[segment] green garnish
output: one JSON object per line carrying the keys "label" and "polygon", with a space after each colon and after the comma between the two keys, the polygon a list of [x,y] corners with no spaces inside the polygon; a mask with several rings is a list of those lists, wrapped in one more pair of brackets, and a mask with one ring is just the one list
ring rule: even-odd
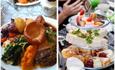
{"label": "green garnish", "polygon": [[99,36],[99,30],[94,30],[94,34],[95,36]]}
{"label": "green garnish", "polygon": [[76,34],[80,33],[80,29],[73,31],[72,34]]}
{"label": "green garnish", "polygon": [[3,54],[1,59],[6,63],[9,64],[16,65],[20,64],[21,56],[22,54],[23,56],[23,53],[28,46],[29,44],[24,37],[25,36],[20,35],[22,36],[17,37],[14,42],[12,42],[6,46],[4,50],[4,54]]}
{"label": "green garnish", "polygon": [[85,39],[88,44],[91,44],[94,38],[91,36],[87,36]]}
{"label": "green garnish", "polygon": [[49,43],[54,45],[55,43],[56,38],[55,40],[56,37],[56,32],[51,29],[48,27],[46,29],[46,33],[45,31],[47,39]]}
{"label": "green garnish", "polygon": [[72,35],[73,34],[77,36],[85,39],[88,44],[91,44],[92,43],[94,38],[97,36],[99,36],[99,30],[87,30],[86,33],[81,32],[80,29],[76,29],[78,30],[72,31]]}

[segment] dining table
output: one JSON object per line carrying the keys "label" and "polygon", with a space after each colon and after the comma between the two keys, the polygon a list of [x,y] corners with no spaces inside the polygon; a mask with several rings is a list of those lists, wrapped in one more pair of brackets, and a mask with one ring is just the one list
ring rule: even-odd
{"label": "dining table", "polygon": [[56,19],[56,12],[55,14],[50,16],[45,16],[47,15],[43,14],[48,12],[44,12],[43,7],[43,5],[42,7],[40,0],[38,3],[31,5],[24,6],[18,5],[12,4],[14,3],[9,2],[9,0],[1,0],[1,7],[0,5],[1,11],[1,25],[2,25],[9,22],[11,19],[11,18],[18,17],[27,17],[25,18],[29,17],[40,16],[40,15],[48,17],[55,19]]}

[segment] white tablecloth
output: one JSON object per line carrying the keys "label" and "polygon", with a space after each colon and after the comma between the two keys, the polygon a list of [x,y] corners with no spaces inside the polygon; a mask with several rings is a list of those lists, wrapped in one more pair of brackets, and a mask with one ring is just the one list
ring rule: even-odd
{"label": "white tablecloth", "polygon": [[[10,4],[7,0],[1,0],[1,5],[2,11],[0,12],[2,12],[1,16],[2,14],[1,19],[1,24],[2,24],[6,23],[10,21],[12,17],[31,17],[35,16],[44,15],[43,13],[44,13],[42,6],[39,4],[41,3],[39,3],[35,5],[29,6],[24,6],[26,7],[22,6],[17,6],[17,8],[16,10],[12,4],[11,6],[11,2]],[[52,18],[56,18],[56,15],[52,15],[54,16],[49,16]]]}

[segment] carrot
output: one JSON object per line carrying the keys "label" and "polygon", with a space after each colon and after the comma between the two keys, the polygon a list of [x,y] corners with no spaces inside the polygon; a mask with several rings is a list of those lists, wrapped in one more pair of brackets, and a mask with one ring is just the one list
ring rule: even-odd
{"label": "carrot", "polygon": [[34,58],[36,54],[37,50],[37,46],[33,46],[31,45],[27,47],[26,52],[25,52],[23,57],[21,61],[21,64],[22,70],[32,70],[33,68],[33,63],[34,65],[33,61],[34,63]]}
{"label": "carrot", "polygon": [[19,3],[24,3],[22,4],[28,3],[28,0],[18,0]]}
{"label": "carrot", "polygon": [[14,33],[9,33],[9,37],[13,37],[17,34]]}
{"label": "carrot", "polygon": [[2,43],[6,41],[8,39],[5,37],[1,39],[1,41]]}

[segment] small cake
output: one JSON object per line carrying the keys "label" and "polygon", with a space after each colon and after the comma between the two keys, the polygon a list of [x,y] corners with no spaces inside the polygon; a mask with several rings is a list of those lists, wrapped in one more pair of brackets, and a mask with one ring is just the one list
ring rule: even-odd
{"label": "small cake", "polygon": [[93,56],[97,56],[99,52],[109,49],[108,48],[107,46],[104,47],[99,49],[93,50],[91,50],[91,55]]}
{"label": "small cake", "polygon": [[107,58],[105,57],[110,58],[111,62],[112,62],[114,58],[114,54],[112,50],[110,49],[106,49],[108,50],[101,51],[98,53],[97,54],[98,57],[104,57]]}
{"label": "small cake", "polygon": [[109,49],[102,51],[98,53],[99,58],[101,53],[105,53],[106,55],[106,57],[112,57],[113,55],[113,51]]}

